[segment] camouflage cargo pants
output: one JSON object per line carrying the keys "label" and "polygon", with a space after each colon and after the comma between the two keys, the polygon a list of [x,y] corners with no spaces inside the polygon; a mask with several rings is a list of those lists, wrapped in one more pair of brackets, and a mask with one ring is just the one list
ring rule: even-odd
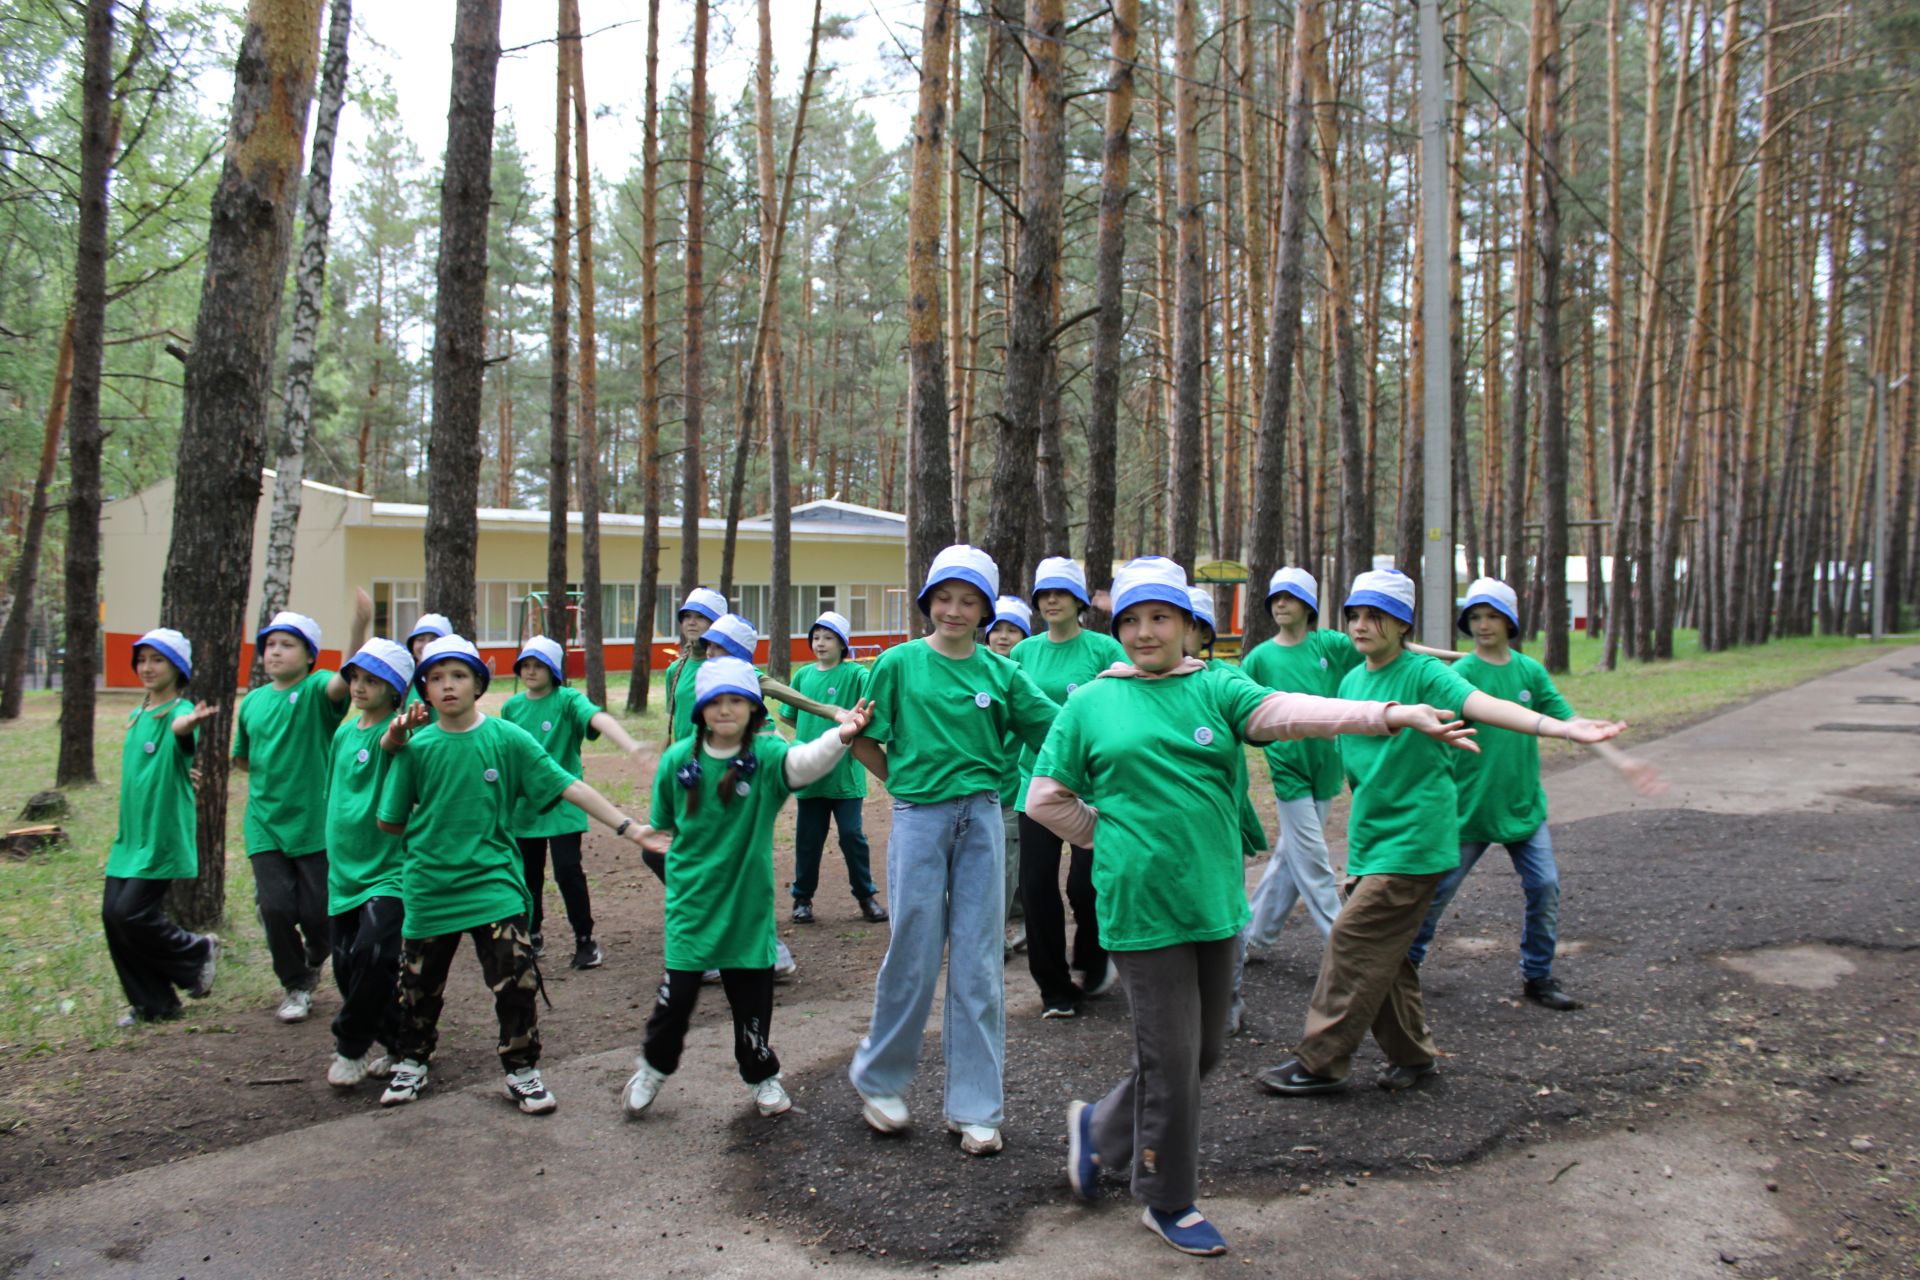
{"label": "camouflage cargo pants", "polygon": [[[526,916],[521,914],[465,931],[473,940],[484,981],[494,994],[499,1027],[499,1054],[504,1069],[510,1073],[534,1066],[540,1055],[537,1015],[538,982]],[[427,1063],[434,1051],[448,974],[462,935],[455,933],[435,937],[403,939],[399,984],[400,1026],[396,1050],[399,1058]]]}

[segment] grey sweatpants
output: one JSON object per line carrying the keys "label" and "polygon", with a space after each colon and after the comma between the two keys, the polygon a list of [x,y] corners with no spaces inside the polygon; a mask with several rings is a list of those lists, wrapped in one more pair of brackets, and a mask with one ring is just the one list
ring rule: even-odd
{"label": "grey sweatpants", "polygon": [[1179,944],[1145,951],[1111,951],[1129,1000],[1135,1035],[1135,1060],[1131,1072],[1093,1107],[1092,1137],[1102,1168],[1112,1171],[1130,1166],[1132,1195],[1150,1206],[1168,1212],[1185,1209],[1197,1200],[1200,1082],[1219,1061],[1226,1035],[1238,939],[1231,937],[1211,942]]}

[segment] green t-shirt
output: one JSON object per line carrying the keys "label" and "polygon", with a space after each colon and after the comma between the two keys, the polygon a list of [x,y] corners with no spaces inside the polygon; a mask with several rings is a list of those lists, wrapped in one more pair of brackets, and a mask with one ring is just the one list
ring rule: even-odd
{"label": "green t-shirt", "polygon": [[1112,950],[1132,951],[1233,937],[1249,920],[1234,783],[1236,764],[1244,771],[1243,726],[1267,692],[1252,682],[1213,667],[1191,674],[1154,679],[1110,678],[1096,680],[1076,691],[1055,722],[1036,763],[1035,776],[1053,777],[1100,811],[1091,864],[1102,945]]}
{"label": "green t-shirt", "polygon": [[[1459,795],[1460,839],[1463,843],[1509,843],[1525,840],[1546,823],[1547,802],[1540,778],[1539,739],[1534,736],[1479,724],[1475,740],[1481,753],[1454,752],[1453,771]],[[1490,664],[1474,653],[1452,665],[1452,672],[1478,690],[1558,719],[1571,719],[1575,715],[1540,662],[1513,650],[1505,664]]]}
{"label": "green t-shirt", "polygon": [[[501,709],[500,716],[526,730],[573,779],[583,778],[581,742],[600,737],[589,723],[599,710],[581,691],[567,686],[556,686],[545,697],[535,700],[522,691],[508,700]],[[590,824],[584,811],[563,800],[543,812],[524,802],[516,806],[509,822],[514,837],[541,838],[587,831]]]}
{"label": "green t-shirt", "polygon": [[374,896],[401,897],[404,848],[401,838],[379,830],[375,811],[394,758],[381,746],[381,739],[394,713],[387,714],[369,728],[360,728],[360,714],[350,714],[336,731],[331,744],[326,830],[329,914],[338,915],[355,909]]}
{"label": "green t-shirt", "polygon": [[265,685],[244,695],[237,710],[233,756],[248,760],[248,795],[242,828],[247,852],[277,851],[292,857],[326,850],[326,782],[331,738],[345,716],[346,701],[336,703],[327,693],[335,672],[317,669],[288,689]]}
{"label": "green t-shirt", "polygon": [[402,710],[410,709],[415,704],[424,703],[425,700],[417,684],[409,682],[405,697],[402,702]]}
{"label": "green t-shirt", "polygon": [[[844,660],[824,670],[816,662],[795,670],[790,683],[796,691],[823,704],[850,709],[866,694],[868,675],[866,668],[854,662]],[[826,777],[795,792],[797,798],[834,800],[866,797],[866,769],[848,752]],[[795,743],[809,742],[839,728],[838,722],[782,704],[779,715],[795,728]]]}
{"label": "green t-shirt", "polygon": [[[1390,874],[1419,875],[1446,873],[1459,865],[1458,799],[1452,771],[1454,748],[1418,732],[1404,730],[1390,736],[1341,735],[1338,740],[1342,764],[1354,794],[1348,829],[1347,875]],[[1457,711],[1474,689],[1436,658],[1403,652],[1380,670],[1357,667],[1342,680],[1338,696],[1349,699],[1420,703]]]}
{"label": "green t-shirt", "polygon": [[[1257,857],[1269,848],[1268,837],[1251,797],[1250,775],[1246,761],[1246,752],[1244,746],[1237,758],[1233,783],[1234,793],[1237,797],[1237,813],[1243,856],[1249,858]],[[1235,679],[1250,680],[1249,676],[1239,667],[1217,657],[1206,660],[1209,669],[1220,671]],[[1260,687],[1263,696],[1270,690]]]}
{"label": "green t-shirt", "polygon": [[193,737],[179,738],[172,732],[175,719],[193,712],[193,704],[183,697],[166,704],[130,713],[123,750],[118,825],[104,872],[106,876],[143,879],[179,879],[197,876],[197,817],[190,773],[194,758]]}
{"label": "green t-shirt", "polygon": [[670,727],[673,741],[677,742],[693,738],[695,733],[692,714],[697,695],[696,686],[697,673],[704,660],[689,656],[680,657],[669,669],[666,682],[673,691],[673,710]]}
{"label": "green t-shirt", "polygon": [[[1344,633],[1337,630],[1317,629],[1308,631],[1300,643],[1286,647],[1273,640],[1258,645],[1242,658],[1243,672],[1268,690],[1336,697],[1343,676],[1364,660]],[[1338,795],[1344,783],[1336,740],[1311,738],[1267,743],[1264,752],[1277,799],[1283,802],[1304,798],[1327,801]]]}
{"label": "green t-shirt", "polygon": [[789,745],[777,735],[760,734],[747,745],[758,761],[745,795],[735,794],[723,805],[718,788],[732,758],[702,755],[698,810],[690,816],[685,809],[689,791],[675,776],[693,757],[698,744],[690,740],[676,743],[663,754],[655,777],[649,825],[675,833],[665,861],[664,933],[665,967],[670,970],[757,969],[772,967],[775,957],[773,823],[789,793],[783,763]]}
{"label": "green t-shirt", "polygon": [[888,789],[895,799],[911,803],[936,803],[984,792],[1000,793],[1009,736],[1016,736],[1029,747],[1039,748],[1059,708],[1036,686],[1019,665],[979,644],[964,660],[945,657],[923,640],[896,645],[880,654],[870,671],[867,695],[873,705],[873,717],[865,735],[888,746]]}
{"label": "green t-shirt", "polygon": [[[1056,643],[1044,630],[1017,643],[1008,656],[1019,665],[1047,697],[1062,705],[1079,686],[1092,680],[1115,663],[1127,661],[1124,649],[1110,635],[1082,628],[1072,640]],[[1013,808],[1024,812],[1025,797],[1038,749],[1027,746],[1021,750],[1018,762],[1019,778]]]}
{"label": "green t-shirt", "polygon": [[405,824],[404,938],[436,937],[499,921],[532,910],[519,853],[509,829],[514,806],[524,800],[539,809],[553,805],[573,779],[523,730],[497,716],[486,716],[465,732],[448,732],[436,724],[419,730],[396,756],[377,806],[380,820]]}

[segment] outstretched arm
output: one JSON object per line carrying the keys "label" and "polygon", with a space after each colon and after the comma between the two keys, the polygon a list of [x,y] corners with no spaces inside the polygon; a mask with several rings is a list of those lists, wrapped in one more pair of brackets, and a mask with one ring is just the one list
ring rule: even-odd
{"label": "outstretched arm", "polygon": [[1427,646],[1408,640],[1402,645],[1407,651],[1432,657],[1448,662],[1458,661],[1470,655],[1461,651]]}
{"label": "outstretched arm", "polygon": [[1468,718],[1479,723],[1537,737],[1560,738],[1587,744],[1599,743],[1616,736],[1626,728],[1625,722],[1605,722],[1579,717],[1569,720],[1562,720],[1476,690],[1466,699],[1461,711]]}
{"label": "outstretched arm", "polygon": [[589,722],[589,728],[610,741],[630,757],[635,757],[642,751],[642,745],[632,738],[616,718],[609,712],[602,710],[594,713]]}
{"label": "outstretched arm", "polygon": [[1058,780],[1047,775],[1035,775],[1030,782],[1027,795],[1026,815],[1047,828],[1072,846],[1080,848],[1093,848],[1099,813]]}
{"label": "outstretched arm", "polygon": [[[364,589],[356,587],[349,641],[349,645],[345,652],[349,660],[366,643],[373,614],[373,601]],[[348,696],[348,685],[344,677],[336,673],[329,681],[326,690],[328,698],[336,704],[343,702]]]}
{"label": "outstretched arm", "polygon": [[1618,771],[1636,794],[1648,797],[1660,795],[1667,790],[1667,783],[1656,768],[1647,762],[1627,754],[1606,741],[1589,744],[1590,751]]}
{"label": "outstretched arm", "polygon": [[631,842],[644,846],[641,833],[647,829],[645,825],[627,816],[585,781],[576,780],[563,790],[562,799],[582,809],[587,815]]}
{"label": "outstretched arm", "polygon": [[884,785],[888,781],[889,768],[887,754],[882,744],[870,738],[864,736],[855,738],[848,746],[857,760],[878,780]]}
{"label": "outstretched arm", "polygon": [[787,705],[828,720],[833,720],[840,714],[840,708],[819,702],[802,694],[790,686],[769,676],[761,675],[758,680],[763,694]]}

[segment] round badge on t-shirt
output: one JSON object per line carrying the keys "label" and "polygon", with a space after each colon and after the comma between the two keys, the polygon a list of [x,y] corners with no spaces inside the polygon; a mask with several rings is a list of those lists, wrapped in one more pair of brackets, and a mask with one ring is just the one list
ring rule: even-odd
{"label": "round badge on t-shirt", "polygon": [[1077,682],[1069,682],[1066,687],[1066,691],[1070,696],[1077,688]]}
{"label": "round badge on t-shirt", "polygon": [[744,798],[750,794],[751,786],[748,782],[742,780],[735,783],[734,789],[736,796]]}
{"label": "round badge on t-shirt", "polygon": [[548,721],[543,721],[541,727],[543,733],[550,733],[553,727],[552,723],[549,719]]}
{"label": "round badge on t-shirt", "polygon": [[983,709],[988,708],[991,704],[992,698],[987,692],[983,691],[977,693],[974,698],[976,706]]}
{"label": "round badge on t-shirt", "polygon": [[829,686],[826,692],[829,697],[837,697],[837,686]]}
{"label": "round badge on t-shirt", "polygon": [[1329,664],[1326,657],[1322,656],[1319,660],[1319,665],[1322,670],[1328,669]]}
{"label": "round badge on t-shirt", "polygon": [[356,758],[357,762],[361,764],[367,763],[370,758],[370,752],[367,748],[362,748],[357,751]]}
{"label": "round badge on t-shirt", "polygon": [[289,692],[288,701],[290,705],[297,704],[300,694],[300,690],[296,689]]}
{"label": "round badge on t-shirt", "polygon": [[156,753],[157,748],[157,744],[151,741],[149,741],[143,744],[144,753],[151,755]]}
{"label": "round badge on t-shirt", "polygon": [[1518,695],[1519,701],[1525,703],[1531,701],[1531,691],[1527,689],[1521,689]]}
{"label": "round badge on t-shirt", "polygon": [[1213,730],[1206,726],[1200,726],[1194,730],[1193,737],[1197,744],[1204,746],[1210,745],[1214,738]]}
{"label": "round badge on t-shirt", "polygon": [[487,768],[483,774],[483,779],[488,783],[495,783],[498,779],[498,773],[496,769],[492,768]]}

